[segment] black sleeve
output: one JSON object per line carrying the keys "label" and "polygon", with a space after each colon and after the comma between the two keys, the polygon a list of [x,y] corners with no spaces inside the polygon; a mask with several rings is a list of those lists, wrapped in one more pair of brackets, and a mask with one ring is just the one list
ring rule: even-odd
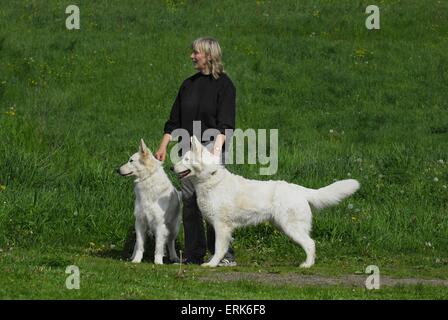
{"label": "black sleeve", "polygon": [[217,117],[217,128],[221,134],[225,134],[225,129],[230,129],[235,130],[236,106],[236,91],[234,86],[232,82],[230,82],[225,85],[220,94],[218,102]]}
{"label": "black sleeve", "polygon": [[171,133],[172,131],[180,127],[180,111],[181,97],[181,93],[183,86],[183,84],[179,90],[178,94],[174,103],[171,110],[170,117],[166,123],[165,124],[164,129],[164,133],[172,134]]}

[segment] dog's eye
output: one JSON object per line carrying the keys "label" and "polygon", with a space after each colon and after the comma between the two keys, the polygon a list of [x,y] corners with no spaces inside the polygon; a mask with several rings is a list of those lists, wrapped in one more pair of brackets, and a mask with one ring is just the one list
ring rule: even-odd
{"label": "dog's eye", "polygon": [[130,159],[129,162],[131,163],[135,160],[132,159]]}

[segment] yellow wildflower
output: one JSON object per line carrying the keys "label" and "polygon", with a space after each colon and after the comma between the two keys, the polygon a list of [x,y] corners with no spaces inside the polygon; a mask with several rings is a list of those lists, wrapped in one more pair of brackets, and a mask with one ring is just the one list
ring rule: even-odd
{"label": "yellow wildflower", "polygon": [[15,116],[16,114],[15,108],[14,107],[10,107],[9,111],[6,111],[5,114],[11,116]]}

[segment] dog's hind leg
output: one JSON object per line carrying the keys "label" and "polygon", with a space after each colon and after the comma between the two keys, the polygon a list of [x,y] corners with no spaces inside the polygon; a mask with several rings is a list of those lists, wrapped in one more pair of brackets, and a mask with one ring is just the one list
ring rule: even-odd
{"label": "dog's hind leg", "polygon": [[279,227],[295,242],[301,246],[304,250],[306,254],[306,261],[299,266],[302,268],[309,268],[314,265],[315,259],[315,243],[309,235],[309,230],[300,223],[278,223]]}
{"label": "dog's hind leg", "polygon": [[157,264],[163,264],[163,257],[164,257],[166,241],[168,236],[168,231],[165,225],[163,224],[156,229],[155,236],[156,245],[155,246],[155,250],[154,263]]}
{"label": "dog's hind leg", "polygon": [[202,266],[211,267],[216,267],[222,259],[223,259],[229,248],[230,242],[232,238],[232,232],[230,228],[223,224],[213,224],[215,232],[215,252],[211,260],[207,263],[202,264]]}
{"label": "dog's hind leg", "polygon": [[175,238],[171,237],[168,241],[168,249],[169,253],[170,261],[174,263],[178,263],[180,261],[178,256],[177,255],[175,248]]}
{"label": "dog's hind leg", "polygon": [[[169,255],[171,262],[176,263],[180,262],[180,260],[177,254],[175,247],[175,243],[177,236],[179,232],[180,222],[181,212],[180,208],[180,204],[178,204],[177,212],[176,217],[173,222],[170,228],[169,226],[170,234],[168,238],[168,249]],[[181,195],[178,196],[181,197]]]}
{"label": "dog's hind leg", "polygon": [[302,268],[309,268],[314,265],[315,261],[315,243],[311,238],[306,231],[302,230],[301,230],[294,235],[295,236],[291,236],[291,238],[302,246],[306,253],[306,260],[299,266]]}
{"label": "dog's hind leg", "polygon": [[137,218],[135,222],[136,240],[135,246],[134,248],[134,252],[131,258],[132,262],[135,263],[140,263],[143,257],[145,240],[146,238],[146,228],[147,230],[146,222],[138,219]]}

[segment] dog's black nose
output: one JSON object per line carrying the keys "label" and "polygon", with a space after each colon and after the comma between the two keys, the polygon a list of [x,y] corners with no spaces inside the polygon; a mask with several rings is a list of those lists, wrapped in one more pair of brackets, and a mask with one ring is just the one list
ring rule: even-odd
{"label": "dog's black nose", "polygon": [[119,174],[120,174],[120,169],[116,169],[116,173]]}
{"label": "dog's black nose", "polygon": [[174,171],[174,166],[172,166],[174,165],[170,166],[170,170],[173,171]]}

